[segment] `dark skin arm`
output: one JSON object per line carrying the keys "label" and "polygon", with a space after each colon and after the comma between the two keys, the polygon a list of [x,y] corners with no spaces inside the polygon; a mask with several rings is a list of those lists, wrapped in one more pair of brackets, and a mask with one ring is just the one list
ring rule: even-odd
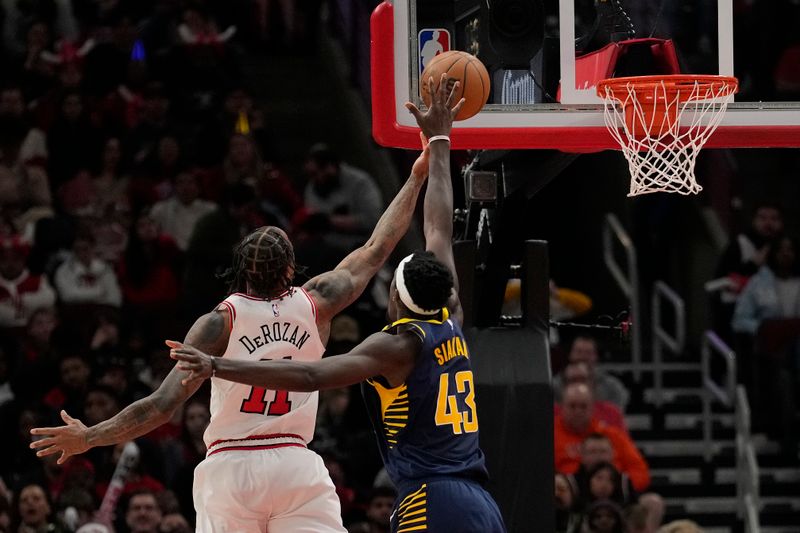
{"label": "dark skin arm", "polygon": [[362,293],[373,276],[379,271],[409,227],[420,191],[427,177],[428,145],[423,141],[423,152],[413,166],[411,174],[379,220],[371,236],[365,244],[351,253],[332,271],[321,274],[310,280],[303,287],[314,299],[317,306],[317,325],[324,343],[327,339],[332,318],[356,300]]}
{"label": "dark skin arm", "polygon": [[[276,390],[307,391],[346,386],[380,375],[386,378],[392,386],[403,384],[414,365],[420,348],[420,339],[411,332],[402,332],[396,335],[378,333],[371,336],[347,354],[327,358],[311,363],[288,361],[252,361],[215,360],[193,347],[171,341],[166,342],[171,348],[171,358],[181,361],[177,367],[191,372],[186,383],[209,378],[216,367],[216,377],[232,381]],[[431,151],[430,172],[438,172],[440,183],[426,194],[425,210],[428,247],[455,272],[451,245],[452,231],[452,186],[449,180],[449,144],[437,141],[428,146]],[[423,114],[411,104],[407,104],[422,129],[423,135],[449,135],[454,118],[463,104],[463,99],[450,109],[457,84],[449,90],[444,75],[436,92],[431,89],[433,96],[430,108]],[[457,317],[461,309],[456,296],[451,309]],[[437,207],[439,193],[444,207]],[[437,144],[445,145],[440,148],[433,148]],[[342,264],[348,263],[349,257]]]}
{"label": "dark skin arm", "polygon": [[[61,427],[37,428],[31,430],[31,435],[43,437],[31,443],[30,447],[37,450],[37,456],[42,457],[61,453],[57,464],[61,464],[71,456],[82,453],[93,447],[111,445],[131,440],[148,433],[170,419],[177,408],[196,392],[203,382],[197,381],[185,386],[181,383],[187,374],[176,365],[163,381],[157,390],[148,396],[131,404],[113,417],[94,426],[88,427],[62,410],[61,416],[66,425]],[[187,334],[185,339],[211,354],[220,355],[226,350],[230,328],[230,316],[223,306],[216,310],[200,317]]]}
{"label": "dark skin arm", "polygon": [[276,390],[307,392],[348,386],[379,375],[386,377],[390,384],[400,384],[405,380],[406,368],[413,365],[420,348],[420,339],[415,335],[409,332],[395,335],[384,333],[373,334],[348,353],[325,358],[314,362],[303,362],[283,360],[257,361],[247,361],[215,358],[191,346],[173,341],[166,341],[171,348],[170,356],[178,362],[177,368],[188,373],[183,382],[190,386],[210,377],[216,368],[214,376],[229,381]]}
{"label": "dark skin arm", "polygon": [[[361,294],[369,281],[382,266],[409,227],[419,191],[426,175],[426,163],[429,171],[442,172],[442,167],[446,167],[445,178],[449,179],[449,146],[444,153],[441,147],[435,147],[440,141],[427,145],[427,138],[437,135],[449,135],[453,120],[464,104],[463,98],[450,109],[458,83],[448,88],[445,75],[433,97],[431,106],[424,114],[411,104],[407,104],[414,115],[422,130],[423,154],[414,164],[410,178],[381,217],[372,235],[366,244],[346,257],[332,272],[323,274],[309,281],[304,287],[315,298],[318,308],[317,323],[320,327],[320,332],[326,339],[330,320],[351,303]],[[452,186],[450,185],[449,209],[452,216]],[[450,220],[449,234],[452,238],[452,220]],[[434,158],[447,161],[435,163]],[[450,250],[450,261],[452,264],[452,250]],[[439,192],[428,193],[426,197]]]}
{"label": "dark skin arm", "polygon": [[[453,190],[450,171],[450,143],[446,141],[436,141],[430,144],[429,179],[424,201],[424,232],[427,250],[432,252],[453,273],[454,285],[453,293],[448,303],[448,307],[454,319],[461,325],[463,318],[463,312],[458,295],[458,281],[452,249],[453,227]],[[434,91],[434,79],[429,77],[429,92],[432,96],[431,108],[425,116],[412,102],[405,105],[415,117],[423,132],[429,138],[436,132],[446,130],[448,135],[454,118],[460,109],[461,103],[451,110],[452,91],[445,101],[446,74],[442,74],[438,88]]]}

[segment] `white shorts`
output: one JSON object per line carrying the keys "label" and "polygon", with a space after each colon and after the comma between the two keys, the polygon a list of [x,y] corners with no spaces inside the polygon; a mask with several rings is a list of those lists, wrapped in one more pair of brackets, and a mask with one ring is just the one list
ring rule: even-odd
{"label": "white shorts", "polygon": [[315,453],[307,449],[299,438],[294,444],[285,438],[238,441],[238,446],[210,446],[208,457],[195,468],[193,497],[197,516],[196,531],[202,533],[346,533],[342,525],[340,503],[333,484],[321,458]]}

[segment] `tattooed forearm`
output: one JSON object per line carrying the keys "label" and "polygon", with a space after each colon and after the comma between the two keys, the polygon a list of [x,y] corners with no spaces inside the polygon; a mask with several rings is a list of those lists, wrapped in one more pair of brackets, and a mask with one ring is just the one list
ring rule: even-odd
{"label": "tattooed forearm", "polygon": [[383,214],[378,222],[372,235],[364,247],[371,252],[369,259],[373,264],[377,263],[378,267],[383,264],[399,241],[406,233],[410,224],[414,211],[419,193],[425,180],[412,175],[406,182]]}
{"label": "tattooed forearm", "polygon": [[91,446],[99,446],[110,445],[131,440],[147,433],[158,427],[170,418],[172,412],[163,412],[156,408],[155,403],[151,397],[147,397],[136,402],[127,407],[117,415],[88,429],[87,436],[87,443]]}
{"label": "tattooed forearm", "polygon": [[[88,429],[86,442],[91,446],[109,445],[127,441],[146,434],[168,421],[176,409],[180,407],[200,387],[202,381],[184,386],[181,382],[187,373],[174,367],[155,392],[127,407],[115,416]],[[227,345],[228,337],[225,314],[215,311],[199,318],[186,335],[185,342],[195,344],[208,353],[221,356]]]}

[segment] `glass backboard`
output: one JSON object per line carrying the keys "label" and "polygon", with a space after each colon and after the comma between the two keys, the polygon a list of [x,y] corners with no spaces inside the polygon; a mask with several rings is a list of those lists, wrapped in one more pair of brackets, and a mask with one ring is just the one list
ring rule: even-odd
{"label": "glass backboard", "polygon": [[[444,50],[459,49],[475,54],[488,68],[493,84],[489,102],[477,116],[455,124],[454,148],[553,148],[577,152],[619,148],[605,128],[601,101],[596,95],[593,81],[607,76],[616,77],[662,73],[649,39],[670,39],[681,73],[735,75],[740,81],[740,90],[706,147],[735,147],[800,146],[800,31],[800,2],[749,2],[729,0],[474,0],[395,0],[378,5],[372,16],[372,55],[373,134],[378,142],[387,146],[418,148],[415,120],[402,105],[409,100],[421,104],[418,94],[419,75],[427,60]],[[619,54],[620,43],[642,38]],[[607,55],[618,54],[611,63]]]}

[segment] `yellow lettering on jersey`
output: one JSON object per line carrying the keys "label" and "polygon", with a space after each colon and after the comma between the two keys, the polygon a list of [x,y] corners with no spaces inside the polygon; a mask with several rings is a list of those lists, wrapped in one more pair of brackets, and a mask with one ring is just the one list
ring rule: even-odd
{"label": "yellow lettering on jersey", "polygon": [[468,357],[468,352],[466,342],[459,337],[451,337],[434,349],[434,355],[439,365],[441,366],[456,357]]}
{"label": "yellow lettering on jersey", "polygon": [[444,358],[442,354],[442,351],[440,347],[438,347],[434,349],[434,354],[436,358],[437,362],[440,366],[444,364]]}

